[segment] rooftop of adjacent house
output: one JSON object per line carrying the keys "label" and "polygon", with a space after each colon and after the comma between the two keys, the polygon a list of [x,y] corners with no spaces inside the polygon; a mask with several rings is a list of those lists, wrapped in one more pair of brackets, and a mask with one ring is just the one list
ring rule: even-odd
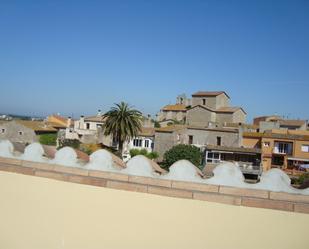
{"label": "rooftop of adjacent house", "polygon": [[230,98],[228,94],[224,91],[199,91],[197,92],[193,94],[192,93],[192,97],[214,97],[218,96],[222,94],[224,94],[229,98]]}
{"label": "rooftop of adjacent house", "polygon": [[22,120],[15,120],[13,121],[12,121],[20,124],[35,131],[36,132],[55,132],[58,130],[56,129],[46,122],[42,121],[38,121]]}
{"label": "rooftop of adjacent house", "polygon": [[181,104],[176,104],[172,105],[167,105],[162,108],[163,111],[185,111],[187,110],[185,105]]}
{"label": "rooftop of adjacent house", "polygon": [[87,121],[94,122],[104,122],[106,119],[107,118],[102,116],[104,115],[95,115],[93,116],[84,117],[86,118],[83,120]]}
{"label": "rooftop of adjacent house", "polygon": [[155,129],[156,132],[164,132],[171,133],[175,131],[181,130],[186,128],[186,125],[172,125],[170,126],[169,126],[158,128]]}
{"label": "rooftop of adjacent house", "polygon": [[172,132],[181,130],[186,129],[199,130],[212,131],[225,132],[234,133],[238,133],[238,129],[225,128],[213,127],[205,127],[186,125],[173,125],[169,126],[158,128],[155,129],[156,132],[163,132],[172,133]]}
{"label": "rooftop of adjacent house", "polygon": [[298,140],[309,141],[309,131],[291,130],[268,130],[263,133],[255,132],[245,132],[243,133],[243,137],[263,138],[285,139],[290,140]]}
{"label": "rooftop of adjacent house", "polygon": [[302,125],[306,124],[307,121],[305,120],[294,120],[290,119],[288,120],[280,120],[278,121],[280,125],[285,126],[297,126],[295,127],[304,126]]}
{"label": "rooftop of adjacent house", "polygon": [[203,108],[204,109],[208,110],[212,112],[221,113],[234,113],[239,110],[242,110],[246,115],[246,112],[240,107],[222,107],[218,109],[213,109],[207,106],[200,105],[196,105],[192,107],[189,110],[199,107]]}
{"label": "rooftop of adjacent house", "polygon": [[251,148],[237,147],[221,146],[211,145],[207,145],[206,148],[210,150],[214,150],[230,152],[248,153],[252,153],[256,154],[261,153],[261,149],[255,148]]}
{"label": "rooftop of adjacent house", "polygon": [[250,129],[257,129],[260,127],[257,125],[252,124],[238,123],[227,123],[223,126],[226,127],[231,127],[236,128],[240,127]]}
{"label": "rooftop of adjacent house", "polygon": [[155,128],[149,127],[142,127],[140,133],[139,131],[139,136],[151,137],[154,136],[155,132]]}
{"label": "rooftop of adjacent house", "polygon": [[242,110],[246,115],[246,112],[240,107],[222,107],[220,108],[215,110],[215,112],[224,113],[233,113],[239,110]]}

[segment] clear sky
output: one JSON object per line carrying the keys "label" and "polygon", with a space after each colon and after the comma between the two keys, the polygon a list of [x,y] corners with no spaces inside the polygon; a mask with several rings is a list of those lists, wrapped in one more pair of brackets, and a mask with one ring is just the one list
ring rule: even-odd
{"label": "clear sky", "polygon": [[309,0],[257,0],[171,1],[29,1],[0,0],[0,112],[7,113],[38,115],[45,115],[58,112],[64,115],[94,114],[99,108],[106,112],[113,103],[123,100],[128,102],[145,113],[155,114],[163,105],[173,103],[178,94],[185,93],[189,96],[194,92],[200,90],[225,90],[231,97],[232,105],[241,106],[248,112],[248,122],[256,115],[274,114],[287,115],[291,118],[309,118]]}

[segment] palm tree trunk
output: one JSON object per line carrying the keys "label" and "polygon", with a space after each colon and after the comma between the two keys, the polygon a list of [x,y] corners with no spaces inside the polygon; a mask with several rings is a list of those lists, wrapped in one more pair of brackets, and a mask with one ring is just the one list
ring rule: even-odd
{"label": "palm tree trunk", "polygon": [[123,147],[123,143],[125,142],[122,141],[120,136],[118,136],[118,149],[120,157],[122,158]]}

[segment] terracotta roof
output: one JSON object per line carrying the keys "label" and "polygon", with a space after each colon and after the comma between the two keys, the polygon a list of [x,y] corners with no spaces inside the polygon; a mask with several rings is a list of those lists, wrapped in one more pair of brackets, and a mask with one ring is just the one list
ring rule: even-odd
{"label": "terracotta roof", "polygon": [[155,128],[149,127],[142,127],[141,131],[139,133],[140,136],[148,136],[148,137],[150,136],[154,136],[155,132]]}
{"label": "terracotta roof", "polygon": [[47,123],[42,121],[37,121],[19,120],[15,120],[15,122],[20,124],[35,131],[36,132],[40,132],[44,131],[51,132],[55,132],[58,130],[56,129]]}
{"label": "terracotta roof", "polygon": [[187,110],[195,109],[193,108],[200,107],[204,109],[208,110],[212,112],[221,113],[233,113],[240,109],[241,110],[246,114],[246,112],[240,107],[222,107],[218,109],[213,109],[206,106],[200,105],[196,105]]}
{"label": "terracotta roof", "polygon": [[56,119],[57,119],[62,122],[65,123],[67,122],[67,118],[65,117],[63,117],[59,115],[54,114],[50,116],[53,117]]}
{"label": "terracotta roof", "polygon": [[216,110],[215,111],[215,112],[228,113],[233,113],[239,110],[242,110],[245,114],[246,112],[240,107],[222,107]]}
{"label": "terracotta roof", "polygon": [[172,132],[184,129],[187,127],[184,125],[170,125],[172,126],[168,126],[155,129],[156,132]]}
{"label": "terracotta roof", "polygon": [[55,128],[65,128],[68,126],[58,123],[54,122],[50,122],[48,121],[45,123]]}
{"label": "terracotta roof", "polygon": [[192,97],[214,97],[219,95],[224,94],[229,98],[230,98],[225,91],[199,91],[197,92],[193,94],[192,93]]}
{"label": "terracotta roof", "polygon": [[185,105],[181,104],[177,104],[173,105],[167,105],[162,108],[163,111],[185,111],[187,110]]}

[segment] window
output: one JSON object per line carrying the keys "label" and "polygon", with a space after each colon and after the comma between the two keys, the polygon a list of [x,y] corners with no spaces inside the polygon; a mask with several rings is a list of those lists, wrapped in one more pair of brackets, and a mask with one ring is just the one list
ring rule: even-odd
{"label": "window", "polygon": [[90,129],[90,123],[86,123],[86,129]]}
{"label": "window", "polygon": [[193,144],[193,136],[191,135],[189,135],[189,143],[190,145]]}
{"label": "window", "polygon": [[18,132],[19,135],[23,135],[23,132],[21,131]]}
{"label": "window", "polygon": [[269,147],[270,146],[270,142],[263,142],[263,147]]}
{"label": "window", "polygon": [[293,144],[291,143],[279,142],[275,142],[275,144],[274,153],[285,154],[291,155],[292,153],[293,148]]}
{"label": "window", "polygon": [[301,151],[304,152],[309,152],[309,145],[302,145],[301,147]]}
{"label": "window", "polygon": [[221,146],[221,137],[217,137],[217,146]]}
{"label": "window", "polygon": [[144,147],[148,148],[149,146],[149,140],[145,140],[145,144]]}
{"label": "window", "polygon": [[142,139],[133,139],[133,146],[137,147],[141,147],[142,145]]}
{"label": "window", "polygon": [[206,99],[202,99],[202,104],[205,105],[206,105]]}
{"label": "window", "polygon": [[206,155],[206,161],[209,163],[219,163],[220,161],[220,153],[218,152],[207,152]]}

